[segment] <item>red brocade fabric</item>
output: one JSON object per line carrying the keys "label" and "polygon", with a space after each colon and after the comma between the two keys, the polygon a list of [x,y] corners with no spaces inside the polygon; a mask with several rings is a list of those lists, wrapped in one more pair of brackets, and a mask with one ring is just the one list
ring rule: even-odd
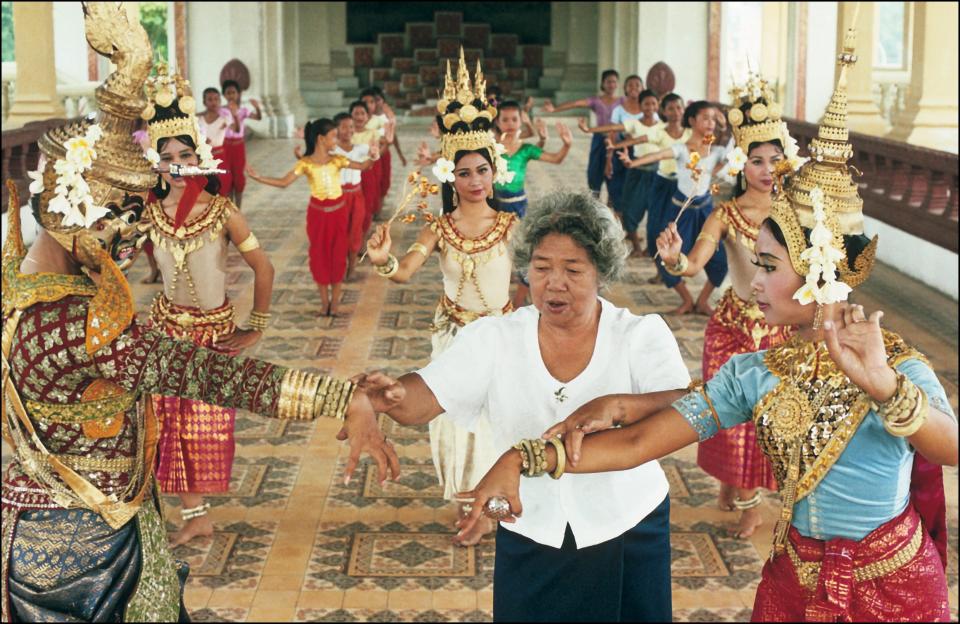
{"label": "red brocade fabric", "polygon": [[[791,526],[788,538],[803,562],[820,562],[821,566],[815,592],[803,587],[800,583],[789,555],[785,553],[764,564],[751,621],[808,621],[847,622],[908,621],[919,622],[950,621],[947,581],[942,563],[933,542],[922,526],[920,518],[912,506],[908,505],[907,509],[899,516],[880,526],[859,542],[843,539],[824,541],[803,537]],[[888,574],[867,580],[857,581],[854,576],[856,569],[890,558],[907,546],[919,526],[924,535],[918,553],[904,565]]]}
{"label": "red brocade fabric", "polygon": [[[734,355],[768,349],[786,341],[792,333],[792,327],[769,327],[758,312],[749,313],[751,304],[738,298],[732,289],[727,289],[708,323],[705,332],[702,365],[703,380],[707,382]],[[772,491],[777,491],[777,485],[770,462],[763,454],[757,443],[755,426],[751,421],[731,428],[719,431],[716,435],[698,445],[697,464],[709,474],[724,483],[747,489],[762,487]],[[763,335],[758,344],[754,337]]]}

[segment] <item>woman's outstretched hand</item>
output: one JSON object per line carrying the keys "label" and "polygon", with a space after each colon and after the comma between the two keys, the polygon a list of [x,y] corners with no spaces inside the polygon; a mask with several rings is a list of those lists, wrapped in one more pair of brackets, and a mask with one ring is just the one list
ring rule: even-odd
{"label": "woman's outstretched hand", "polygon": [[376,266],[382,266],[388,262],[392,242],[387,224],[380,224],[376,229],[367,242],[367,254],[372,264]]}
{"label": "woman's outstretched hand", "polygon": [[571,466],[575,466],[580,459],[581,447],[584,435],[614,427],[622,423],[625,417],[623,406],[616,395],[609,395],[596,398],[582,405],[563,421],[553,426],[544,432],[541,437],[545,440],[559,436],[563,439],[567,460]]}
{"label": "woman's outstretched hand", "polygon": [[456,526],[460,529],[457,534],[457,538],[468,534],[483,514],[485,506],[492,497],[504,497],[509,502],[511,515],[499,521],[513,523],[522,513],[522,507],[519,496],[519,481],[522,468],[520,454],[514,448],[506,451],[481,480],[473,490],[456,493],[456,499],[461,502],[470,504],[471,508],[469,513],[457,522]]}
{"label": "woman's outstretched hand", "polygon": [[343,426],[336,436],[339,441],[348,440],[350,444],[350,453],[345,469],[344,484],[349,483],[359,461],[362,452],[367,452],[376,462],[378,469],[378,477],[381,484],[390,476],[392,480],[396,480],[400,473],[399,460],[395,449],[380,429],[375,411],[368,397],[359,388],[354,394]]}
{"label": "woman's outstretched hand", "polygon": [[382,372],[375,371],[370,373],[360,374],[350,379],[357,384],[359,389],[367,395],[374,409],[378,412],[388,412],[402,402],[406,396],[406,390],[403,384]]}

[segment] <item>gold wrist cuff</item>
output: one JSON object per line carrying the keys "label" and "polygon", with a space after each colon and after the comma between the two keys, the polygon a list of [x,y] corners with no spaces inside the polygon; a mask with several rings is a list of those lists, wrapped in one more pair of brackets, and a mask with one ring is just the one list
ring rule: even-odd
{"label": "gold wrist cuff", "polygon": [[928,411],[928,399],[925,393],[902,373],[897,370],[897,389],[894,395],[888,401],[874,406],[880,417],[887,432],[896,437],[908,437],[914,435],[926,422]]}
{"label": "gold wrist cuff", "polygon": [[321,388],[328,377],[294,369],[288,369],[281,380],[276,417],[283,419],[310,420],[316,416],[316,400]]}
{"label": "gold wrist cuff", "polygon": [[377,274],[385,278],[389,278],[395,275],[399,269],[399,262],[397,258],[391,254],[389,254],[387,263],[384,265],[375,267]]}
{"label": "gold wrist cuff", "polygon": [[255,235],[251,232],[246,239],[236,246],[238,250],[242,253],[246,253],[254,250],[260,248],[260,244],[258,240]]}
{"label": "gold wrist cuff", "polygon": [[550,477],[554,479],[558,479],[563,475],[565,470],[566,456],[565,448],[563,443],[559,437],[553,437],[548,440],[548,443],[552,444],[556,450],[557,462],[554,471],[549,473]]}
{"label": "gold wrist cuff", "polygon": [[674,276],[682,276],[687,269],[689,262],[687,256],[681,252],[675,265],[669,266],[661,261],[661,264],[666,272]]}

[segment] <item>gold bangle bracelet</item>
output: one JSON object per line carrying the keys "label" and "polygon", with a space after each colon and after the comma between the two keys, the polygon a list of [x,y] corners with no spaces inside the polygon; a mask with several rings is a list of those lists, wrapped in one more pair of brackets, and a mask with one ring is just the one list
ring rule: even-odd
{"label": "gold bangle bracelet", "polygon": [[661,261],[661,264],[666,272],[674,276],[682,276],[687,269],[689,264],[687,256],[685,254],[681,253],[678,257],[676,264],[672,266],[667,265]]}
{"label": "gold bangle bracelet", "polygon": [[715,245],[719,246],[720,242],[712,235],[706,232],[701,232],[695,240],[697,241],[702,240],[707,240]]}
{"label": "gold bangle bracelet", "polygon": [[399,269],[399,262],[396,257],[391,254],[388,257],[388,262],[384,265],[375,267],[377,274],[385,278],[389,278],[395,275]]}
{"label": "gold bangle bracelet", "polygon": [[558,437],[553,437],[547,441],[554,446],[557,457],[557,462],[554,471],[550,472],[549,474],[552,479],[558,479],[563,475],[565,470],[566,456],[565,448],[562,440]]}

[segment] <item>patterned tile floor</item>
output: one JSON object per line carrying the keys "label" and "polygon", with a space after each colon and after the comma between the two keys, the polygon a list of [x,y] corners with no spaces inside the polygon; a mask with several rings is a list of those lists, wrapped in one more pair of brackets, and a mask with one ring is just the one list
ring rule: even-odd
{"label": "patterned tile floor", "polygon": [[[210,498],[217,534],[176,549],[176,555],[192,563],[185,603],[197,621],[489,621],[492,607],[493,543],[489,538],[475,548],[459,549],[450,544],[456,512],[442,500],[435,480],[425,428],[402,428],[384,417],[383,428],[395,442],[404,466],[401,481],[380,486],[365,463],[348,485],[342,482],[345,447],[334,440],[335,423],[280,422],[242,413],[237,418],[237,457],[229,494]],[[440,272],[434,259],[409,285],[397,286],[378,278],[363,264],[355,281],[346,285],[342,318],[319,317],[319,299],[307,268],[304,212],[309,194],[304,183],[283,191],[249,182],[243,210],[276,267],[272,326],[250,355],[343,376],[374,367],[395,375],[425,364],[430,352],[428,328],[439,292]],[[778,505],[777,495],[769,494],[762,509],[765,523],[749,541],[734,540],[729,530],[737,516],[716,509],[717,483],[696,466],[694,448],[685,449],[662,461],[671,483],[674,618],[678,621],[748,621],[763,559],[767,556]],[[881,267],[857,296],[869,308],[883,307],[887,326],[902,333],[930,356],[957,409],[957,304],[887,267]],[[645,282],[654,273],[649,259],[631,260],[625,280],[606,296],[638,313],[664,312],[679,303],[671,292]],[[528,191],[533,198],[553,187],[581,188],[588,143],[580,133],[566,162],[560,166],[531,164]],[[292,139],[252,142],[249,159],[264,175],[282,175],[292,163]],[[668,317],[692,374],[698,376],[705,316]],[[951,532],[950,595],[956,618],[957,590],[957,470],[948,468],[946,482]],[[229,294],[243,320],[252,305],[252,274],[232,252]],[[139,285],[147,264],[141,261],[129,274],[140,311],[146,311],[158,286]],[[414,225],[394,228],[395,248],[404,250],[416,233]],[[424,129],[401,129],[400,136],[409,154],[426,133]],[[175,497],[166,497],[168,529],[180,523]],[[405,172],[396,158],[392,199]]]}

